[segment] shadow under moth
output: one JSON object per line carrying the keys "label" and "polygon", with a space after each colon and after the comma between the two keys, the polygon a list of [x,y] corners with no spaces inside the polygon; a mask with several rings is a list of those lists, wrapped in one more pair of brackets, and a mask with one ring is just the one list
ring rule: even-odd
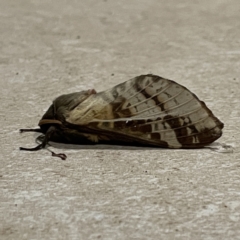
{"label": "shadow under moth", "polygon": [[[120,84],[108,90],[97,93],[94,89],[63,95],[57,97],[39,122],[39,129],[20,129],[20,132],[32,131],[44,133],[41,139],[41,144],[33,148],[20,148],[20,150],[35,151],[45,148],[49,141],[76,144],[94,144],[99,143],[150,146],[156,146],[166,148],[200,148],[213,142],[221,136],[224,125],[199,98],[185,87],[173,81],[154,75],[141,75]],[[53,155],[65,160],[67,156],[63,153],[57,154],[51,151]]]}

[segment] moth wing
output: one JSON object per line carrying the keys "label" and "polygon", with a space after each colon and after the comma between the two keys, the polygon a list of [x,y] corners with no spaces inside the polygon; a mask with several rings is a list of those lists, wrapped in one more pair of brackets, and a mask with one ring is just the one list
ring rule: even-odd
{"label": "moth wing", "polygon": [[100,136],[106,137],[110,140],[117,140],[116,138],[124,139],[146,144],[155,145],[172,148],[197,148],[209,144],[219,138],[222,134],[223,123],[214,116],[212,112],[208,109],[204,102],[200,101],[197,96],[176,82],[153,75],[142,75],[114,87],[106,91],[93,95],[72,111],[67,119],[68,122],[86,127],[94,131]]}

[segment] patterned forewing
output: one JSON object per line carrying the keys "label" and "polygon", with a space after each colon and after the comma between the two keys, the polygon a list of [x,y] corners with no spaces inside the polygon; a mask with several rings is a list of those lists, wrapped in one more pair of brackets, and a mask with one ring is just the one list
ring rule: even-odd
{"label": "patterned forewing", "polygon": [[[71,122],[79,124],[85,123],[91,128],[109,132],[118,133],[133,137],[142,141],[143,140],[150,144],[173,148],[192,148],[201,147],[212,142],[221,136],[223,125],[201,101],[192,93],[189,90],[173,81],[152,75],[144,75],[132,79],[124,83],[118,85],[107,91],[94,95],[92,100],[89,98],[85,105],[88,106],[91,101],[91,107],[78,106],[82,114],[75,114],[79,119],[71,119]],[[85,108],[85,113],[81,110]]]}

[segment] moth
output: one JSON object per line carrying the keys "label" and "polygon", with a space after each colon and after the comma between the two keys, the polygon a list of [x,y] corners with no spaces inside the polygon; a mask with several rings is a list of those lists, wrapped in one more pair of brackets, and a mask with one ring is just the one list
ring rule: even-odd
{"label": "moth", "polygon": [[[77,144],[88,144],[105,143],[154,146],[166,148],[200,148],[213,142],[221,136],[224,125],[199,98],[185,87],[173,81],[154,75],[147,74],[135,77],[108,90],[97,93],[94,89],[62,95],[56,98],[51,105],[38,124],[40,128],[36,129],[20,129],[20,132],[33,131],[43,133],[42,142],[37,146],[33,148],[20,148],[20,150],[35,151],[45,148],[49,141]],[[66,155],[61,153],[59,154],[52,152],[52,155],[66,160]]]}

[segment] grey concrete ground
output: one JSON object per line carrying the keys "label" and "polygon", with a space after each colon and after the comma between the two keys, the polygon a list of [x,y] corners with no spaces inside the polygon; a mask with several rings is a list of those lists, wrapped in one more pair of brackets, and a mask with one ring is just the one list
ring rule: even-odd
{"label": "grey concrete ground", "polygon": [[[0,239],[240,239],[240,107],[240,0],[223,1],[219,0],[202,1],[122,0],[117,1],[69,0],[48,1],[44,0],[0,0],[0,44],[1,48],[0,61],[0,96],[1,100],[0,121],[1,127],[0,136]],[[232,150],[224,153],[213,151],[209,149],[189,150],[173,150],[112,146],[77,147],[55,144],[51,149],[57,152],[64,152],[68,157],[65,162],[52,157],[48,151],[28,152],[19,152],[19,146],[34,146],[37,134],[29,133],[19,135],[18,128],[36,127],[39,120],[54,98],[61,94],[85,89],[94,88],[98,91],[106,89],[135,76],[147,73],[153,73],[176,81],[186,86],[199,96],[225,124],[224,135],[216,142],[230,145]]]}

